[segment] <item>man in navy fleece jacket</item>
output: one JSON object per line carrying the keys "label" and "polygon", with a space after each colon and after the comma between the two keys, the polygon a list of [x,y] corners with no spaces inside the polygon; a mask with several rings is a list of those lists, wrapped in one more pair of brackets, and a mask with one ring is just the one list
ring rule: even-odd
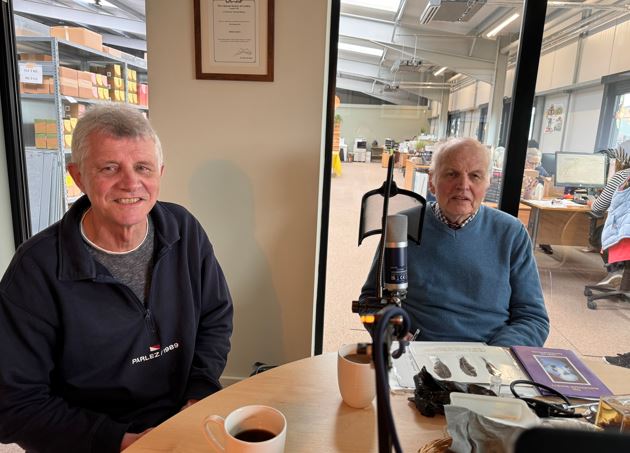
{"label": "man in navy fleece jacket", "polygon": [[94,107],[79,120],[73,135],[72,161],[67,168],[85,195],[75,202],[61,220],[20,245],[0,284],[0,443],[17,443],[31,453],[115,453],[127,447],[145,432],[190,405],[221,388],[219,378],[225,366],[230,345],[233,307],[227,284],[206,233],[196,219],[183,207],[157,200],[163,167],[160,141],[146,118],[136,108],[107,104]]}

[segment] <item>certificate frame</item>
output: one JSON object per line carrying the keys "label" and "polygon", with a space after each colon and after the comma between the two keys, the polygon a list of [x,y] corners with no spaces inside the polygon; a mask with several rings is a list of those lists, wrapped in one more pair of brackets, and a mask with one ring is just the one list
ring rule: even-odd
{"label": "certificate frame", "polygon": [[252,81],[263,81],[270,82],[274,80],[274,0],[194,0],[195,52],[195,70],[197,79]]}

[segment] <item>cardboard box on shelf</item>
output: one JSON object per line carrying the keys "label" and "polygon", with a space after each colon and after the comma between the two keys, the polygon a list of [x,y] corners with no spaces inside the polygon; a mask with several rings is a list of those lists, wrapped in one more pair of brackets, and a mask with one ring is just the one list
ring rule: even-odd
{"label": "cardboard box on shelf", "polygon": [[82,194],[80,190],[69,173],[66,172],[65,181],[67,196],[71,198],[79,197]]}
{"label": "cardboard box on shelf", "polygon": [[73,96],[79,96],[78,87],[78,71],[74,69],[61,66],[59,68],[59,77],[60,91],[62,95]]}
{"label": "cardboard box on shelf", "polygon": [[47,123],[48,119],[34,119],[34,130],[35,134],[44,134],[48,131],[46,131]]}
{"label": "cardboard box on shelf", "polygon": [[107,64],[105,68],[105,72],[103,73],[109,77],[122,77],[122,69],[120,64]]}
{"label": "cardboard box on shelf", "polygon": [[113,101],[120,102],[124,102],[125,100],[125,94],[123,90],[114,89],[110,89],[109,92],[110,99]]}
{"label": "cardboard box on shelf", "polygon": [[108,81],[110,89],[113,89],[120,90],[124,89],[123,79],[119,77],[108,77]]}
{"label": "cardboard box on shelf", "polygon": [[139,104],[144,106],[148,106],[148,86],[149,85],[140,83],[137,85],[138,93],[138,100]]}
{"label": "cardboard box on shelf", "polygon": [[72,132],[75,129],[78,122],[78,118],[74,117],[70,118],[70,119],[72,127]]}
{"label": "cardboard box on shelf", "polygon": [[100,52],[103,52],[102,35],[91,31],[85,28],[81,27],[55,26],[50,28],[51,36],[73,42],[77,44],[92,48]]}
{"label": "cardboard box on shelf", "polygon": [[52,56],[48,54],[44,54],[24,53],[20,53],[17,58],[21,61],[52,61]]}
{"label": "cardboard box on shelf", "polygon": [[119,50],[105,45],[103,45],[103,52],[104,52],[115,57],[120,58],[122,54],[123,53]]}
{"label": "cardboard box on shelf", "polygon": [[46,122],[46,133],[51,134],[56,134],[57,130],[57,121],[54,119],[47,119]]}
{"label": "cardboard box on shelf", "polygon": [[64,134],[64,148],[69,149],[71,149],[72,143],[72,134]]}
{"label": "cardboard box on shelf", "polygon": [[[85,112],[86,108],[84,104],[76,103],[71,104],[67,104],[64,106],[65,116],[68,117],[77,119],[81,117]],[[76,126],[76,122],[72,127]]]}
{"label": "cardboard box on shelf", "polygon": [[47,134],[43,133],[36,133],[35,136],[35,147],[39,149],[46,149],[47,145]]}
{"label": "cardboard box on shelf", "polygon": [[44,83],[40,84],[24,83],[20,82],[20,86],[19,89],[20,93],[29,94],[49,94],[49,86],[48,82],[44,79]]}
{"label": "cardboard box on shelf", "polygon": [[58,143],[57,136],[58,135],[49,133],[50,134],[46,134],[46,148],[49,149],[57,149],[58,147]]}
{"label": "cardboard box on shelf", "polygon": [[73,130],[73,127],[71,122],[70,119],[63,119],[63,130],[64,134],[71,134]]}

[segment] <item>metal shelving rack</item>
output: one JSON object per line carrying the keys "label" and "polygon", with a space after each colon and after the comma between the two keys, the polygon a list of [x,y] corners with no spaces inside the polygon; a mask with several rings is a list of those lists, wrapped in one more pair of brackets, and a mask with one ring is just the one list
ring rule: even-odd
{"label": "metal shelving rack", "polygon": [[[55,179],[56,183],[51,189],[48,224],[52,224],[61,218],[63,214],[77,198],[68,196],[65,183],[65,167],[71,151],[64,148],[63,131],[64,103],[98,104],[110,101],[67,96],[61,94],[59,78],[59,66],[71,67],[84,71],[90,70],[90,65],[121,64],[124,83],[125,99],[129,99],[127,69],[137,70],[138,83],[147,83],[147,66],[145,60],[132,56],[125,55],[118,57],[72,42],[52,37],[18,36],[16,40],[17,53],[35,53],[51,55],[53,61],[28,61],[42,67],[42,75],[53,77],[54,94],[33,94],[21,93],[22,111],[24,124],[33,123],[35,118],[45,117],[57,120],[57,149],[43,149],[34,147],[34,141],[30,143],[29,127],[24,127],[26,147],[24,152],[58,153],[57,164],[54,170],[59,177]],[[148,107],[132,104],[128,104],[139,109],[147,111]],[[42,228],[33,223],[33,234]]]}

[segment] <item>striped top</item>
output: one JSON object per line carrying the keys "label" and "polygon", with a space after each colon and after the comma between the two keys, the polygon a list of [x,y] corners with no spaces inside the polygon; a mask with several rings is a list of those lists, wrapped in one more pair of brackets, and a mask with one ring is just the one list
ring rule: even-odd
{"label": "striped top", "polygon": [[594,214],[603,215],[608,209],[615,191],[624,181],[630,177],[630,168],[616,172],[613,176],[612,176],[603,190],[594,202],[591,208],[591,210]]}

